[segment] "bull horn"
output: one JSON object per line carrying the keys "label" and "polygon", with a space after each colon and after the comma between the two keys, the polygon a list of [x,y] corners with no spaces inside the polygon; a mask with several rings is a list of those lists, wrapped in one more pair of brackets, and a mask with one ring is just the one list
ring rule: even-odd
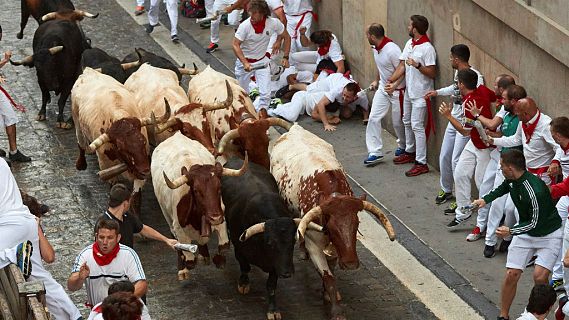
{"label": "bull horn", "polygon": [[62,51],[65,48],[62,46],[55,46],[53,47],[48,49],[48,50],[52,56],[53,55],[54,55]]}
{"label": "bull horn", "polygon": [[195,70],[190,70],[186,68],[183,66],[179,68],[178,69],[181,74],[186,75],[195,75],[199,73],[199,71],[195,63],[193,63],[194,69]]}
{"label": "bull horn", "polygon": [[95,14],[92,14],[86,11],[78,10],[74,10],[74,12],[85,17],[92,18],[97,18],[99,15],[99,13]]}
{"label": "bull horn", "polygon": [[155,131],[156,135],[157,134],[161,133],[178,123],[178,119],[174,117],[173,117],[169,119],[162,125],[158,125]]}
{"label": "bull horn", "polygon": [[300,222],[297,228],[297,234],[296,236],[297,240],[303,239],[307,228],[310,222],[316,218],[322,215],[322,210],[320,206],[316,206],[309,211],[302,217]]}
{"label": "bull horn", "polygon": [[363,201],[363,208],[374,215],[379,219],[381,223],[384,227],[391,241],[394,241],[396,236],[395,237],[395,232],[389,220],[383,211],[379,208],[373,204],[367,201]]}
{"label": "bull horn", "polygon": [[45,22],[46,21],[51,20],[56,18],[57,14],[56,12],[51,12],[46,14],[41,17],[41,21]]}
{"label": "bull horn", "polygon": [[225,134],[223,136],[220,140],[218,146],[218,154],[223,154],[227,144],[228,144],[233,140],[240,137],[240,135],[238,131],[238,129],[233,129],[231,130]]}
{"label": "bull horn", "polygon": [[292,125],[291,123],[283,119],[279,118],[272,117],[267,119],[270,125],[273,126],[278,126],[283,128],[287,130],[287,131],[290,130],[290,129]]}
{"label": "bull horn", "polygon": [[161,119],[156,120],[154,113],[155,112],[151,112],[151,116],[147,118],[140,119],[142,127],[143,126],[154,125],[157,123],[163,123],[167,122],[170,118],[171,114],[171,108],[167,99],[165,98],[164,97],[165,105],[165,113],[159,118]]}
{"label": "bull horn", "polygon": [[[309,222],[307,229],[314,230],[314,231],[323,232],[323,228],[322,226],[318,224],[313,222]],[[302,219],[298,218],[293,218],[294,221],[297,226],[297,228]]]}
{"label": "bull horn", "polygon": [[128,166],[126,164],[122,163],[109,168],[100,171],[96,174],[100,177],[99,178],[105,181],[110,179],[118,175],[119,175],[128,170]]}
{"label": "bull horn", "polygon": [[170,189],[176,189],[180,187],[188,182],[188,177],[184,175],[181,176],[173,181],[170,180],[167,176],[165,172],[163,172],[163,174],[165,181],[167,185]]}
{"label": "bull horn", "polygon": [[225,176],[230,176],[237,177],[243,175],[246,171],[248,167],[248,155],[246,151],[245,156],[245,158],[242,167],[238,170],[226,168],[223,168],[223,171],[222,175]]}
{"label": "bull horn", "polygon": [[12,61],[10,58],[10,63],[13,65],[29,65],[33,64],[33,55],[30,55],[19,61]]}
{"label": "bull horn", "polygon": [[220,109],[227,108],[231,106],[233,102],[233,92],[228,81],[226,79],[225,81],[227,92],[227,97],[225,101],[220,103],[220,102],[212,104],[213,105],[204,106],[203,109],[205,112]]}
{"label": "bull horn", "polygon": [[240,235],[239,239],[242,243],[248,239],[254,235],[261,233],[265,231],[265,224],[263,221],[262,223],[258,223],[248,228]]}
{"label": "bull horn", "polygon": [[140,60],[137,60],[137,61],[126,63],[121,63],[121,66],[123,70],[127,70],[134,67],[140,66]]}
{"label": "bull horn", "polygon": [[100,147],[105,143],[111,140],[108,134],[104,133],[94,140],[89,146],[90,150],[93,151],[94,151]]}

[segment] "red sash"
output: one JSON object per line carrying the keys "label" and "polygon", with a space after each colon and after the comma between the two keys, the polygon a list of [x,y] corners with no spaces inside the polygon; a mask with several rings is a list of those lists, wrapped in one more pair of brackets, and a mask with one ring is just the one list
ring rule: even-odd
{"label": "red sash", "polygon": [[[318,21],[318,15],[312,11],[306,11],[300,15],[301,17],[301,18],[297,24],[294,29],[294,34],[290,36],[293,40],[294,39],[298,38],[298,31],[305,17],[308,13],[311,13],[315,21]],[[297,15],[292,15],[295,16],[299,16]]]}
{"label": "red sash", "polygon": [[405,86],[404,88],[398,89],[395,90],[399,92],[400,114],[401,120],[403,117],[403,106],[404,102]]}
{"label": "red sash", "polygon": [[26,110],[24,106],[20,104],[17,104],[4,88],[3,89],[1,85],[0,88],[0,92],[4,94],[7,98],[12,106],[14,108],[22,112],[26,112]]}
{"label": "red sash", "polygon": [[426,139],[428,140],[431,134],[435,135],[435,124],[431,110],[431,99],[426,97],[425,102],[426,100],[427,114],[427,121],[425,129],[426,133]]}
{"label": "red sash", "polygon": [[116,243],[116,245],[110,253],[106,254],[102,253],[99,247],[97,242],[95,242],[93,246],[93,256],[96,262],[99,266],[104,266],[110,264],[112,261],[117,255],[120,249],[120,245]]}
{"label": "red sash", "polygon": [[538,109],[538,115],[536,119],[533,124],[530,124],[522,123],[522,128],[526,137],[526,144],[529,144],[531,137],[535,130],[539,121],[541,114],[541,113]]}

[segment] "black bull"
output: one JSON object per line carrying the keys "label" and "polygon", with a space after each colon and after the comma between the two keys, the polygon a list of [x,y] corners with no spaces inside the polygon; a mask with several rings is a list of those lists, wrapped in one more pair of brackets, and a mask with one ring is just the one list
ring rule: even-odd
{"label": "black bull", "polygon": [[[249,280],[248,275],[252,264],[269,273],[266,285],[268,293],[268,314],[280,315],[277,310],[275,294],[278,277],[287,278],[294,274],[293,257],[293,252],[295,240],[296,225],[290,212],[280,197],[277,184],[270,172],[266,168],[250,162],[248,171],[242,177],[222,177],[222,198],[225,205],[225,213],[230,239],[234,245],[236,258],[239,262],[241,273],[238,286],[239,293],[246,294],[249,290]],[[232,159],[224,167],[239,169],[244,161],[240,159]],[[257,235],[243,234],[249,227],[264,223],[262,230],[257,229]]]}
{"label": "black bull", "polygon": [[42,24],[41,18],[46,14],[51,12],[55,12],[64,9],[72,9],[76,9],[70,0],[21,0],[21,16],[20,31],[17,35],[17,39],[22,39],[24,30],[30,15],[34,17],[38,24]]}
{"label": "black bull", "polygon": [[82,53],[88,47],[77,24],[73,21],[63,20],[50,20],[40,25],[34,34],[33,43],[33,55],[25,58],[21,61],[16,62],[10,61],[15,65],[24,65],[30,67],[35,67],[39,84],[42,94],[42,105],[38,115],[37,120],[45,120],[46,116],[46,106],[50,101],[50,91],[54,91],[56,95],[59,94],[58,104],[59,110],[57,121],[57,127],[69,128],[71,124],[66,124],[64,120],[63,113],[64,107],[73,86],[80,72],[80,61]]}

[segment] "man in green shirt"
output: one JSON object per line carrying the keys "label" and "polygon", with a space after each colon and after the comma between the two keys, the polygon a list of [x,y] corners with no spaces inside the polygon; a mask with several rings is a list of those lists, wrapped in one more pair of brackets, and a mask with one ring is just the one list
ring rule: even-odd
{"label": "man in green shirt", "polygon": [[543,181],[527,171],[525,159],[523,152],[513,149],[502,153],[500,162],[503,174],[506,179],[503,183],[481,199],[476,200],[472,203],[480,208],[500,197],[509,193],[519,214],[519,222],[512,227],[502,226],[497,229],[496,234],[501,237],[514,236],[509,248],[506,266],[507,270],[501,290],[501,304],[499,320],[509,319],[509,310],[516,293],[517,283],[526,265],[533,256],[537,256],[533,276],[535,284],[547,284],[549,276],[558,257],[562,241],[561,219],[553,202],[548,188]]}

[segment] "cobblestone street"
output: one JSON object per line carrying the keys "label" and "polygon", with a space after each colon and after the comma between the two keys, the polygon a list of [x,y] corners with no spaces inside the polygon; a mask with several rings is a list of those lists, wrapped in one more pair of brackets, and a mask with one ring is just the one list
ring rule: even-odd
{"label": "cobblestone street", "polygon": [[[74,130],[55,129],[57,99],[53,98],[47,109],[47,122],[36,122],[35,117],[41,104],[41,96],[34,69],[8,65],[1,70],[7,79],[6,89],[16,101],[28,107],[27,113],[19,113],[20,121],[17,126],[19,149],[34,160],[28,164],[14,164],[12,169],[20,187],[51,207],[51,212],[43,219],[44,229],[57,254],[56,261],[47,267],[64,287],[74,259],[77,253],[92,241],[94,222],[106,207],[109,186],[97,178],[98,165],[95,156],[88,156],[88,170],[76,172],[75,161],[78,153]],[[179,282],[176,277],[176,254],[162,243],[138,238],[134,246],[142,261],[149,284],[148,306],[153,319],[263,319],[266,307],[265,288],[266,275],[254,268],[251,274],[251,293],[241,297],[236,289],[239,269],[231,251],[224,269],[219,271],[212,265],[199,265],[192,272],[190,280]],[[350,272],[337,271],[338,287],[342,295],[348,319],[436,319],[431,312],[386,268],[363,245],[357,244],[361,263],[359,270]],[[137,47],[141,47],[160,55],[167,55],[115,1],[75,1],[74,3],[77,8],[100,14],[99,18],[83,20],[82,26],[93,45],[120,59]],[[277,296],[279,307],[286,319],[327,319],[328,305],[322,301],[320,278],[310,262],[295,259],[295,277],[279,281]],[[20,1],[4,1],[0,15],[3,32],[0,51],[13,50],[13,59],[19,59],[32,53],[31,44],[37,23],[31,18],[21,41],[15,38],[19,29]],[[170,232],[156,201],[149,178],[143,192],[142,221],[166,234]],[[85,291],[81,290],[70,295],[86,317],[88,310],[84,307]],[[7,149],[7,136],[3,132],[0,136],[0,148]],[[70,113],[70,102],[65,109],[66,119]]]}

